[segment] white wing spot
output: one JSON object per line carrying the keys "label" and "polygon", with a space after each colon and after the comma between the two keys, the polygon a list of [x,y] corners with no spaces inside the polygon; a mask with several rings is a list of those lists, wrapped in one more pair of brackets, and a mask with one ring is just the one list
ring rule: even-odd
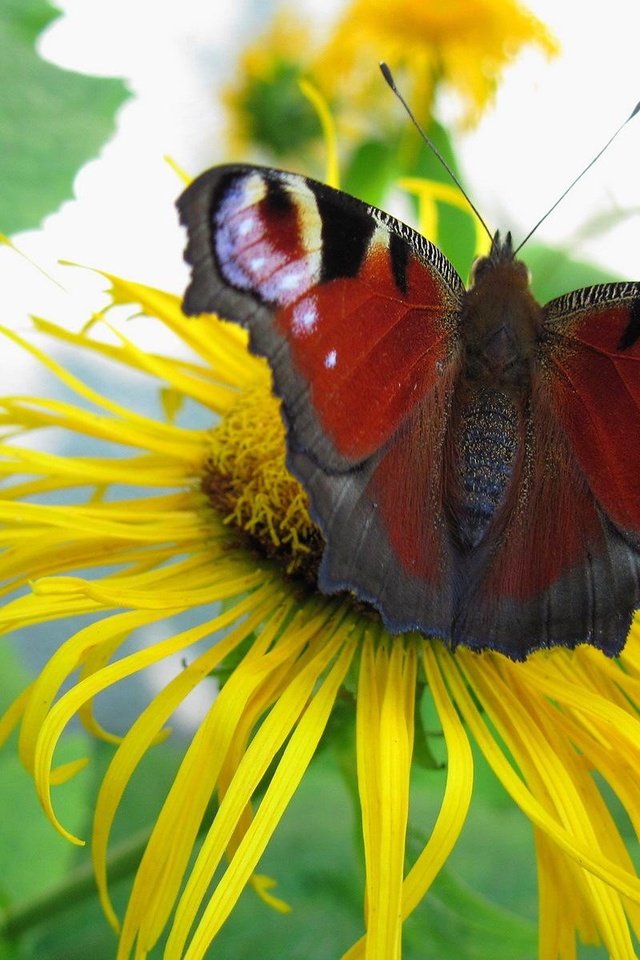
{"label": "white wing spot", "polygon": [[237,222],[237,232],[240,237],[244,237],[256,231],[257,225],[257,220],[252,214],[247,214]]}
{"label": "white wing spot", "polygon": [[337,353],[335,349],[329,352],[325,357],[324,364],[327,369],[331,369],[335,368],[337,361]]}
{"label": "white wing spot", "polygon": [[255,257],[250,259],[248,265],[250,273],[256,274],[265,266],[266,262],[266,257]]}
{"label": "white wing spot", "polygon": [[283,256],[283,263],[274,263],[275,268],[272,274],[260,284],[259,289],[264,299],[282,306],[290,305],[302,297],[311,288],[317,284],[320,274],[321,259],[319,254],[311,253],[293,262],[287,263]]}
{"label": "white wing spot", "polygon": [[289,291],[298,291],[306,281],[303,271],[298,269],[294,269],[288,272],[281,270],[281,275],[278,279],[277,283],[279,288],[282,293]]}
{"label": "white wing spot", "polygon": [[318,319],[317,307],[313,297],[305,297],[296,304],[293,310],[292,321],[293,333],[300,335],[309,334],[313,332]]}

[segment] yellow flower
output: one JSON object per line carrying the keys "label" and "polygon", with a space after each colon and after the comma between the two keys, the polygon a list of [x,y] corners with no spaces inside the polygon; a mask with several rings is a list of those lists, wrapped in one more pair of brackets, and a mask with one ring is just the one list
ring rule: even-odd
{"label": "yellow flower", "polygon": [[380,106],[387,100],[374,65],[384,59],[402,79],[402,84],[423,123],[429,118],[436,89],[440,84],[456,92],[464,106],[464,118],[467,123],[475,122],[495,91],[500,74],[524,45],[536,45],[549,56],[557,51],[557,45],[544,25],[513,0],[405,0],[355,0],[347,8],[331,39],[315,60],[314,77],[325,92],[347,98],[355,111],[364,113],[375,103],[375,116],[378,123]]}
{"label": "yellow flower", "polygon": [[[455,844],[467,816],[473,785],[472,740],[533,826],[539,879],[541,958],[574,957],[574,938],[603,943],[612,958],[633,958],[632,932],[640,933],[640,881],[606,801],[616,796],[637,832],[640,822],[640,634],[636,623],[618,663],[589,647],[537,653],[524,663],[514,663],[497,654],[447,650],[441,643],[416,636],[389,636],[374,617],[345,597],[323,597],[310,587],[319,545],[302,490],[284,469],[284,435],[264,364],[248,354],[243,332],[212,317],[185,320],[176,297],[112,277],[114,304],[133,303],[165,325],[195,356],[184,360],[143,351],[122,336],[106,339],[96,321],[78,335],[41,321],[37,327],[80,353],[91,351],[114,365],[134,369],[160,384],[168,414],[188,400],[203,409],[208,423],[199,429],[139,413],[86,385],[35,347],[5,330],[78,397],[77,401],[18,395],[0,401],[0,418],[9,441],[1,445],[4,497],[0,507],[5,549],[1,562],[6,594],[19,590],[0,612],[4,632],[46,621],[54,632],[60,619],[90,612],[94,619],[60,644],[41,674],[4,715],[0,735],[20,725],[20,752],[48,815],[66,837],[63,795],[53,809],[50,787],[74,774],[84,760],[54,768],[54,750],[68,722],[77,714],[89,730],[116,745],[96,802],[92,847],[96,878],[104,911],[119,935],[118,959],[145,957],[168,930],[165,958],[202,958],[248,884],[277,909],[288,908],[270,892],[271,880],[256,873],[259,861],[316,750],[345,682],[355,699],[357,772],[366,868],[363,937],[344,956],[350,960],[399,960],[403,920],[418,906]],[[136,876],[122,923],[111,904],[107,883],[107,853],[112,825],[126,787],[148,749],[166,735],[165,724],[187,695],[225,663],[229,675],[195,733],[164,801]],[[440,810],[425,848],[412,863],[405,864],[417,684],[425,683],[440,721],[447,757]],[[100,728],[91,708],[98,694],[177,652],[188,651],[190,660],[146,707],[121,739]],[[40,451],[30,435],[44,428],[106,444],[104,454],[68,455]],[[119,649],[136,630],[165,623],[165,635],[130,653]],[[191,624],[176,634],[167,623],[190,610]],[[215,797],[220,805],[209,824],[206,813]],[[113,442],[126,446],[128,455],[113,455]]]}

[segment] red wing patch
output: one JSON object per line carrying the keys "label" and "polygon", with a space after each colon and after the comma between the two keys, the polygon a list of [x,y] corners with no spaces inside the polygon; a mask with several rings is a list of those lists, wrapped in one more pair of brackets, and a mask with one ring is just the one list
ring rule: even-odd
{"label": "red wing patch", "polygon": [[[444,495],[443,484],[443,457],[451,393],[443,384],[443,388],[432,392],[414,411],[378,464],[367,487],[367,495],[377,506],[389,544],[405,574],[417,578],[427,584],[444,590],[445,572],[451,573],[448,545],[449,536],[443,510]],[[400,611],[396,611],[393,618],[401,620]]]}
{"label": "red wing patch", "polygon": [[493,598],[504,594],[525,602],[546,590],[565,573],[584,563],[585,557],[603,552],[604,540],[595,502],[550,408],[547,393],[538,389],[533,396],[524,440],[525,454],[508,500],[502,511],[504,522],[500,531],[495,534],[500,546],[483,576],[485,587]]}
{"label": "red wing patch", "polygon": [[453,319],[437,278],[411,253],[406,268],[406,294],[400,296],[392,271],[387,238],[379,227],[380,236],[373,236],[357,277],[338,278],[317,286],[293,304],[277,311],[275,325],[288,342],[296,369],[310,386],[311,401],[321,424],[340,453],[358,462],[375,453],[393,436],[410,409],[435,387],[452,347]]}

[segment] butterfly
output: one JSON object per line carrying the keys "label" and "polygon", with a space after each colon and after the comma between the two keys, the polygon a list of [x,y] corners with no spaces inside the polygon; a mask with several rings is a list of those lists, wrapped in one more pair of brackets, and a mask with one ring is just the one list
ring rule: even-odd
{"label": "butterfly", "polygon": [[622,650],[640,593],[640,281],[600,284],[568,293],[541,307],[531,294],[527,267],[515,257],[511,236],[495,233],[489,254],[475,261],[468,290],[449,260],[433,243],[390,215],[347,194],[297,174],[257,166],[227,165],[208,170],[191,184],[177,203],[189,237],[185,256],[193,269],[183,308],[190,315],[213,312],[248,329],[251,351],[269,361],[286,428],[288,468],[308,492],[312,517],[325,539],[317,586],[326,595],[347,590],[377,609],[390,632],[416,631],[477,650],[489,648],[521,661],[537,648],[590,643],[612,657]]}

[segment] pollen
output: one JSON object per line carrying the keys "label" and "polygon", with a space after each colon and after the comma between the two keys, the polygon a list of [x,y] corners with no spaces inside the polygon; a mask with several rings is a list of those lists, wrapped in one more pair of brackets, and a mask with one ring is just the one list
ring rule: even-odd
{"label": "pollen", "polygon": [[272,395],[268,383],[262,382],[244,390],[211,434],[211,442],[201,486],[211,506],[222,514],[224,521],[253,539],[266,555],[281,560],[289,574],[300,574],[314,582],[322,547],[321,534],[310,518],[307,494],[299,483],[287,470],[285,460],[286,452],[284,427],[280,414],[280,401]]}

